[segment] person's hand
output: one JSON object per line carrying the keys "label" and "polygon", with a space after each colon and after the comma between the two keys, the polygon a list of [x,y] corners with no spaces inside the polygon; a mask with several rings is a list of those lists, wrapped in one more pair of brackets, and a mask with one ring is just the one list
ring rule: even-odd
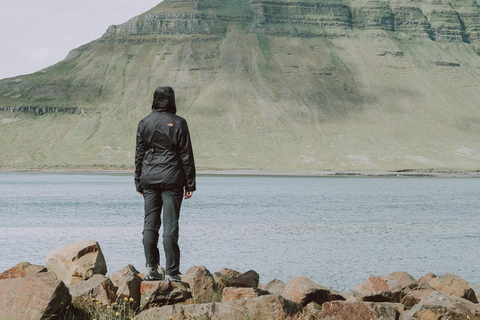
{"label": "person's hand", "polygon": [[139,194],[142,196],[144,196],[144,193],[139,191]]}
{"label": "person's hand", "polygon": [[190,199],[192,197],[193,193],[193,191],[189,191],[185,190],[185,195],[184,199]]}

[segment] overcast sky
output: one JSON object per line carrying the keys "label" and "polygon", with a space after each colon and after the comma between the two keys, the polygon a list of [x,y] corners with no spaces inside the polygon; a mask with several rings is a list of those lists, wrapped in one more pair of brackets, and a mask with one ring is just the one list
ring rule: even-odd
{"label": "overcast sky", "polygon": [[36,72],[65,58],[70,50],[101,37],[110,25],[123,23],[131,18],[144,12],[157,5],[163,0],[0,0],[0,79]]}

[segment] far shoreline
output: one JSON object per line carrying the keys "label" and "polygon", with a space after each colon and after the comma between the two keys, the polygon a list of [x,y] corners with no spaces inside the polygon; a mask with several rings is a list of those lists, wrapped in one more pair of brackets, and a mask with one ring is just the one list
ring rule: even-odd
{"label": "far shoreline", "polygon": [[[226,170],[220,169],[216,170],[208,169],[197,169],[197,176],[242,176],[275,177],[372,177],[439,177],[462,178],[480,178],[480,171],[453,171],[415,170],[411,169],[395,171],[364,171],[360,170],[346,171],[321,170],[317,171],[297,170],[270,170],[254,169],[248,170],[244,169],[238,170],[232,169]],[[26,168],[22,169],[14,168],[0,168],[0,173],[48,173],[71,174],[110,174],[133,175],[134,171],[131,169],[115,169],[93,168],[78,169],[62,168],[42,168],[38,169]]]}

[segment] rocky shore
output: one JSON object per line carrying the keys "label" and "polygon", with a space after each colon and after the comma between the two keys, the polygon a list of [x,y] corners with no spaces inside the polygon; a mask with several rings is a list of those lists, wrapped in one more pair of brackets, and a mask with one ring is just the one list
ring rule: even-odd
{"label": "rocky shore", "polygon": [[130,265],[107,276],[107,266],[99,244],[90,238],[58,247],[46,255],[45,266],[23,262],[0,274],[0,320],[25,319],[145,319],[223,319],[289,319],[293,320],[314,319],[337,320],[434,320],[445,319],[480,320],[480,306],[476,292],[480,292],[480,286],[470,284],[454,274],[437,275],[429,274],[417,279],[404,272],[396,272],[389,275],[373,276],[356,286],[351,294],[339,292],[321,285],[301,276],[290,279],[287,283],[277,279],[261,285],[259,274],[253,270],[242,272],[230,269],[225,269],[212,273],[203,266],[194,266],[181,276],[182,282],[143,281],[143,274]]}

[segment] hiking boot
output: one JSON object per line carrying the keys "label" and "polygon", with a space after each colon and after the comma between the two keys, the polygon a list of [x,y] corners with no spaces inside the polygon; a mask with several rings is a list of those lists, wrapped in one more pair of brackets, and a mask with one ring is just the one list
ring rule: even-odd
{"label": "hiking boot", "polygon": [[180,275],[176,274],[178,275],[166,275],[165,277],[165,281],[180,282],[181,280],[181,279]]}
{"label": "hiking boot", "polygon": [[158,272],[157,267],[147,267],[145,273],[144,280],[147,281],[161,281],[162,279],[162,275]]}

